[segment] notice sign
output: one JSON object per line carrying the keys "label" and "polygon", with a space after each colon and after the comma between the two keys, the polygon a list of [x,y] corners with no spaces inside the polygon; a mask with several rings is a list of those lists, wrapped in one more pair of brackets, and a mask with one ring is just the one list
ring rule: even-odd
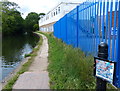
{"label": "notice sign", "polygon": [[115,63],[113,62],[111,62],[107,60],[102,60],[98,58],[95,58],[95,76],[96,76],[107,81],[111,83],[113,83],[114,78],[113,80],[114,77],[114,75]]}

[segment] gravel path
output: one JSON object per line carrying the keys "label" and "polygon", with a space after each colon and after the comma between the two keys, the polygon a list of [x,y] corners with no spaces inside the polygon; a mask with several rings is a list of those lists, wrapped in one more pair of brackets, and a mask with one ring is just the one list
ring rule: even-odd
{"label": "gravel path", "polygon": [[34,61],[30,67],[28,72],[26,72],[20,75],[18,79],[14,85],[13,88],[13,91],[14,91],[14,89],[50,89],[49,86],[49,78],[47,69],[48,63],[48,57],[47,59],[48,55],[48,41],[46,37],[44,35],[40,34],[43,38],[43,42],[41,47],[39,51],[38,50],[38,55],[36,56]]}

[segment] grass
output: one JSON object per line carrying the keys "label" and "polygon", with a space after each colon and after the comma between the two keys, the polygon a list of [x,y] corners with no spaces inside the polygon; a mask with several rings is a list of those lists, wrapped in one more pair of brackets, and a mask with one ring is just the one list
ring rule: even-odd
{"label": "grass", "polygon": [[[93,77],[93,57],[91,56],[85,56],[85,55],[81,50],[77,48],[73,48],[72,46],[68,45],[67,45],[60,40],[61,39],[54,38],[52,34],[51,33],[47,33],[37,32],[43,34],[46,36],[47,36],[49,44],[49,55],[48,60],[49,58],[49,64],[48,68],[50,80],[50,88],[53,89],[84,89],[82,90],[89,89],[95,89],[96,85],[95,77]],[[37,54],[36,54],[42,42],[43,41],[40,41],[37,48],[34,48],[33,52],[29,55],[32,57],[28,60],[28,62],[23,65],[21,69],[8,83],[5,87],[4,89],[8,89],[12,90],[12,87],[15,82],[19,76],[21,74],[28,70],[28,69],[32,62],[34,58]]]}
{"label": "grass", "polygon": [[93,58],[92,56],[88,56],[86,57],[84,53],[77,48],[73,48],[72,46],[67,45],[60,40],[56,38],[53,37],[52,34],[48,33],[48,34],[41,33],[47,36],[49,40],[49,64],[48,68],[50,79],[50,88],[53,89],[95,89],[95,78],[93,76]]}
{"label": "grass", "polygon": [[[84,89],[82,90],[89,89],[95,89],[96,87],[96,79],[93,75],[93,66],[94,62],[93,60],[93,56],[89,55],[90,56],[86,56],[79,48],[74,48],[71,46],[64,43],[59,39],[53,37],[52,33],[45,33],[39,32],[44,35],[47,36],[49,44],[49,64],[48,68],[50,80],[50,88],[53,89]],[[107,84],[107,90],[115,89],[111,84]]]}
{"label": "grass", "polygon": [[24,54],[26,55],[23,57],[27,58],[25,57],[30,57],[31,56],[31,52],[30,54]]}
{"label": "grass", "polygon": [[17,72],[15,76],[12,77],[4,87],[3,90],[8,90],[12,91],[12,88],[17,79],[20,75],[21,74],[22,74],[27,71],[28,71],[29,67],[32,63],[34,59],[37,54],[37,52],[42,44],[43,39],[41,37],[37,45],[37,47],[35,47],[30,55],[29,54],[30,57],[26,63],[22,65],[21,69]]}

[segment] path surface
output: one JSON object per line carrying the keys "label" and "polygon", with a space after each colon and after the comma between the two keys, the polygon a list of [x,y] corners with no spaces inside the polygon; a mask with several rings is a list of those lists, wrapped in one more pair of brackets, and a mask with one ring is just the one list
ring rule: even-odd
{"label": "path surface", "polygon": [[41,33],[41,35],[43,38],[43,42],[41,47],[38,52],[38,55],[36,56],[34,61],[30,67],[28,72],[26,72],[20,75],[18,79],[14,85],[13,87],[13,91],[15,89],[50,89],[49,86],[49,78],[47,70],[48,62],[48,57],[47,59],[48,55],[48,42],[47,38],[43,35]]}

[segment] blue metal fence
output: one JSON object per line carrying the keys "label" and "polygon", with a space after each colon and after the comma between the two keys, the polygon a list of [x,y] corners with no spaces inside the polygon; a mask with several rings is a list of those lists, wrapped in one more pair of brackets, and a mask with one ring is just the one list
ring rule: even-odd
{"label": "blue metal fence", "polygon": [[93,0],[90,2],[91,1],[87,1],[81,4],[74,9],[54,24],[54,36],[55,36],[60,39],[61,39],[66,43],[70,45],[73,45],[73,47],[77,47],[79,48],[87,54],[89,53],[95,56],[97,55],[98,47],[98,46],[100,43],[101,42],[105,42],[107,43],[109,48],[108,51],[108,59],[117,63],[115,79],[114,84],[115,86],[120,88],[120,1],[118,0]]}

